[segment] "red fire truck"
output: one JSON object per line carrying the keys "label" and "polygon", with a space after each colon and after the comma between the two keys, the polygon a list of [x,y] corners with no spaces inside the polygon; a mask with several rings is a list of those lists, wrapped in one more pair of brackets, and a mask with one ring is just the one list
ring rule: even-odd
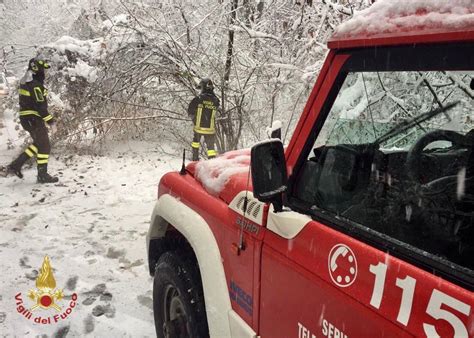
{"label": "red fire truck", "polygon": [[377,12],[372,7],[342,26],[328,43],[329,52],[290,141],[285,148],[279,139],[269,139],[247,150],[229,152],[213,160],[190,163],[184,171],[167,173],[161,180],[147,240],[150,275],[154,276],[153,295],[155,323],[158,337],[336,337],[474,337],[474,321],[474,8],[465,1],[468,7],[460,10],[415,8],[411,16],[408,10]]}

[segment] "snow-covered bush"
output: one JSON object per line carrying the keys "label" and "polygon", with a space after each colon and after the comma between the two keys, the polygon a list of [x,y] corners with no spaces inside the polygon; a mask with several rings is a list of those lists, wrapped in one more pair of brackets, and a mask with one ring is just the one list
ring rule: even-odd
{"label": "snow-covered bush", "polygon": [[56,41],[45,45],[39,48],[38,53],[50,61],[51,69],[47,71],[46,85],[49,90],[49,109],[58,122],[58,131],[55,138],[71,143],[78,142],[88,134],[79,132],[94,128],[88,121],[88,117],[93,108],[90,98],[91,92],[97,82],[98,75],[102,67],[101,61],[106,52],[103,39],[79,40],[68,36],[64,36]]}
{"label": "snow-covered bush", "polygon": [[221,109],[217,121],[218,150],[222,151],[244,146],[266,137],[265,129],[276,119],[283,121],[283,136],[291,131],[304,104],[327,52],[325,43],[339,23],[352,15],[353,10],[367,7],[371,0],[355,0],[350,6],[343,0],[298,1],[276,0],[271,3],[258,0],[184,1],[140,1],[122,0],[114,8],[101,6],[81,10],[69,32],[76,37],[64,36],[41,46],[38,51],[51,60],[52,66],[47,84],[50,89],[51,110],[58,116],[60,129],[57,138],[63,141],[76,144],[85,139],[101,140],[105,137],[154,137],[167,135],[189,146],[192,128],[186,111],[188,103],[197,92],[196,85],[201,77],[210,77],[216,85],[216,93],[221,100]]}
{"label": "snow-covered bush", "polygon": [[[294,126],[326,53],[325,42],[331,34],[335,26],[351,14],[351,10],[332,1],[308,2],[301,3],[277,0],[270,6],[263,2],[228,0],[220,2],[204,1],[190,2],[182,1],[161,3],[122,1],[127,14],[114,17],[103,22],[102,27],[106,52],[98,72],[98,78],[88,99],[96,110],[87,115],[96,121],[117,127],[121,133],[145,135],[166,133],[188,144],[191,130],[186,111],[188,103],[197,92],[196,85],[200,77],[210,77],[216,85],[216,94],[221,98],[221,109],[217,124],[219,151],[233,149],[265,137],[265,129],[275,119],[283,120],[287,126]],[[368,5],[364,0],[354,4],[358,8]]]}

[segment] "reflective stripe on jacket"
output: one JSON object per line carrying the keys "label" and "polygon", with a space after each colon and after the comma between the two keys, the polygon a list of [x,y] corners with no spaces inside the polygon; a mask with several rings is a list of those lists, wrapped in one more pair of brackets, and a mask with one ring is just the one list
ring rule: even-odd
{"label": "reflective stripe on jacket", "polygon": [[215,134],[215,119],[218,107],[219,107],[219,99],[212,93],[203,93],[193,99],[190,104],[188,108],[188,114],[193,118],[194,126],[194,131],[200,134]]}

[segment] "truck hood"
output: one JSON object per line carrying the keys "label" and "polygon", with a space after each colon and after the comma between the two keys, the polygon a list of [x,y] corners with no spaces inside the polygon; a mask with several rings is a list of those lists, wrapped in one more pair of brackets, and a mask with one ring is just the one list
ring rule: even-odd
{"label": "truck hood", "polygon": [[201,183],[207,192],[220,198],[228,204],[229,204],[238,193],[244,190],[253,191],[250,174],[250,149],[245,149],[227,152],[213,159],[196,162],[191,162],[186,168],[188,173],[192,175],[197,181]]}

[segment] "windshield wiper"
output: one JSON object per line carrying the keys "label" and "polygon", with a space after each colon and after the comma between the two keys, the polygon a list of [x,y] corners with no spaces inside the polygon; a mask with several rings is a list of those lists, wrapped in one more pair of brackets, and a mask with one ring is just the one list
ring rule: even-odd
{"label": "windshield wiper", "polygon": [[461,101],[457,101],[452,103],[445,105],[447,106],[437,108],[428,112],[415,117],[413,119],[409,120],[402,121],[402,122],[374,141],[374,144],[379,145],[384,142],[405,131],[421,123],[430,119],[435,116],[447,111],[458,105]]}

